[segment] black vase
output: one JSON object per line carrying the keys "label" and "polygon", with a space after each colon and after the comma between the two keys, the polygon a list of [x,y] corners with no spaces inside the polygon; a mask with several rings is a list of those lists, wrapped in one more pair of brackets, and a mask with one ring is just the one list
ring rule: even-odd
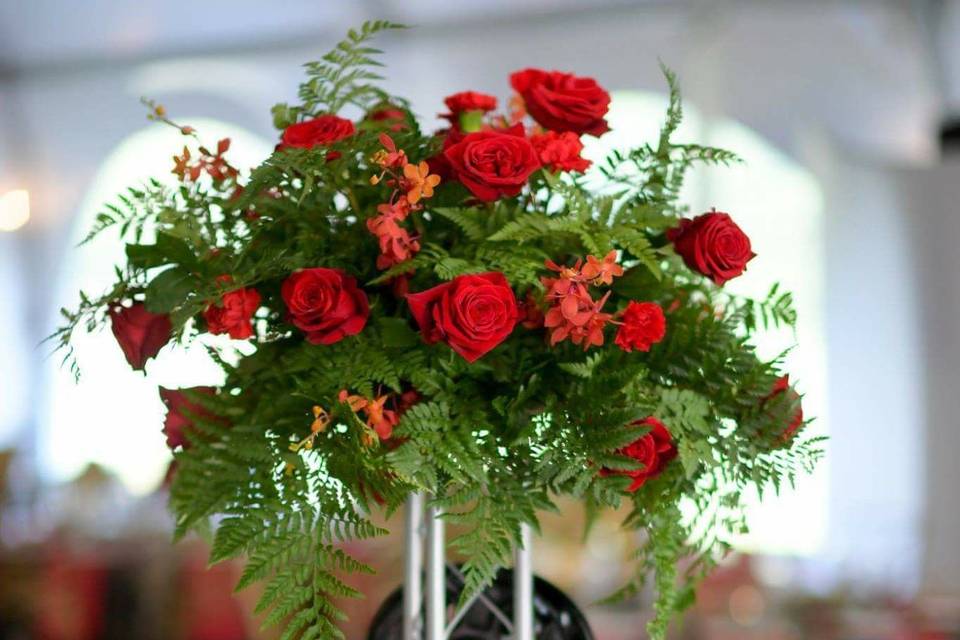
{"label": "black vase", "polygon": [[[450,636],[450,640],[505,640],[512,637],[510,627],[513,617],[513,570],[502,569],[490,587],[485,590],[481,598],[476,599],[460,620]],[[563,592],[545,580],[534,577],[534,635],[537,640],[595,640],[582,612]],[[402,640],[403,596],[402,588],[393,592],[384,602],[375,616],[367,640]],[[458,602],[463,585],[463,577],[458,568],[448,565],[446,575],[446,603]]]}

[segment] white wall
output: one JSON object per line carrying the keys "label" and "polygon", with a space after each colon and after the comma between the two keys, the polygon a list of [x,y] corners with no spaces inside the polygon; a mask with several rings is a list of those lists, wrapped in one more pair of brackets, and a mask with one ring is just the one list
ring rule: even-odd
{"label": "white wall", "polygon": [[[920,321],[920,339],[916,345],[925,365],[922,397],[926,430],[923,469],[926,508],[922,523],[924,535],[923,572],[923,590],[931,595],[960,594],[960,465],[957,460],[960,449],[960,210],[960,159],[955,158],[938,167],[897,171],[892,181],[897,193],[897,207],[903,214],[906,238],[912,246],[911,256],[916,275],[916,295],[913,309]],[[898,360],[891,356],[886,367],[897,368]]]}

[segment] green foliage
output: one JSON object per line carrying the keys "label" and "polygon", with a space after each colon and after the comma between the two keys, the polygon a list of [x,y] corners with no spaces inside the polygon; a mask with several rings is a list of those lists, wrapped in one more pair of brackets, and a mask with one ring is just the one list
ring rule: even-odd
{"label": "green foliage", "polygon": [[[215,395],[193,394],[205,412],[193,415],[188,448],[179,451],[171,498],[177,537],[212,528],[211,562],[246,558],[238,589],[265,583],[256,607],[265,626],[279,625],[283,639],[341,638],[339,599],[362,596],[350,583],[350,575],[374,570],[346,553],[341,542],[384,534],[367,516],[375,508],[392,515],[412,490],[424,491],[463,532],[450,542],[464,558],[464,599],[482,589],[509,559],[523,522],[537,526],[537,512],[554,509],[558,495],[582,499],[591,515],[629,503],[625,527],[639,532],[634,575],[615,596],[631,596],[651,579],[658,594],[649,635],[662,639],[672,616],[693,601],[693,587],[744,529],[741,501],[745,491],[778,489],[812,468],[822,455],[822,440],[781,437],[800,401],[791,394],[770,394],[781,367],[757,358],[750,341],[756,330],[795,324],[791,295],[774,286],[763,301],[732,296],[686,269],[663,237],[685,210],[678,197],[687,170],[696,163],[727,164],[738,161],[731,152],[672,141],[683,114],[675,76],[664,68],[671,95],[666,120],[656,143],[613,153],[600,168],[610,184],[598,194],[577,177],[537,172],[521,196],[478,204],[450,180],[405,221],[423,246],[411,259],[383,271],[376,267],[378,247],[366,224],[386,197],[383,185],[370,184],[384,126],[361,118],[356,134],[325,149],[286,149],[268,157],[245,179],[186,180],[176,189],[153,181],[130,191],[98,217],[90,237],[112,228],[126,243],[127,267],[116,271],[116,284],[96,298],[82,294],[78,310],[64,312],[65,325],[51,338],[74,367],[70,342],[75,330],[94,330],[105,325],[110,304],[139,301],[152,311],[170,314],[177,340],[187,342],[205,328],[201,313],[223,295],[222,275],[230,275],[230,287],[254,287],[262,297],[253,348],[237,360],[211,348],[227,379]],[[611,326],[604,345],[585,351],[567,342],[550,347],[542,329],[521,328],[476,363],[468,363],[445,345],[424,343],[395,287],[401,277],[411,291],[422,291],[467,273],[502,271],[520,299],[541,294],[546,260],[566,265],[613,252],[626,271],[609,289],[605,310],[615,314],[633,300],[658,302],[668,313],[666,338],[647,352],[626,353],[614,346]],[[399,25],[373,21],[353,32],[318,62],[308,64],[298,103],[273,108],[278,128],[323,113],[391,106],[406,110],[406,102],[377,88],[380,51],[369,46],[370,38]],[[292,271],[312,267],[334,267],[353,275],[369,297],[370,315],[362,332],[330,345],[311,345],[288,320],[280,286]],[[634,423],[652,415],[668,426],[678,457],[633,493],[626,473],[643,469],[622,450],[650,430]],[[391,440],[382,443],[340,394],[395,398],[414,389],[420,398],[400,416]],[[412,162],[435,155],[441,143],[409,121],[409,128],[389,133]],[[314,433],[310,425],[322,413],[328,421]],[[693,516],[683,517],[682,504],[693,504]]]}
{"label": "green foliage", "polygon": [[401,106],[373,83],[383,78],[372,69],[383,66],[375,57],[383,52],[367,44],[375,35],[388,30],[405,28],[401,25],[382,20],[364,22],[359,30],[350,29],[347,37],[319,61],[305,64],[307,79],[300,87],[299,94],[301,104],[297,106],[277,105],[273,110],[276,127],[283,128],[296,121],[299,116],[338,112],[348,105],[353,105],[366,110],[378,102],[387,102]]}

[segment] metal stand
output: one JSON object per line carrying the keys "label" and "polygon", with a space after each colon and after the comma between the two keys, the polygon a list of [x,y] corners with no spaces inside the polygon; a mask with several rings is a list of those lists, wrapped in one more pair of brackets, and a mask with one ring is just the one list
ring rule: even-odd
{"label": "metal stand", "polygon": [[515,549],[514,572],[514,640],[534,640],[532,555],[531,551],[532,537],[528,524],[521,524],[521,546]]}
{"label": "metal stand", "polygon": [[403,629],[402,640],[418,640],[422,637],[420,608],[422,600],[422,579],[421,575],[423,555],[423,494],[413,493],[408,498],[405,510],[405,543],[404,568],[403,611]]}
{"label": "metal stand", "polygon": [[446,574],[445,551],[445,525],[441,518],[441,510],[431,507],[427,511],[426,606],[426,640],[446,640]]}
{"label": "metal stand", "polygon": [[[534,640],[533,581],[531,550],[531,533],[528,525],[523,525],[521,531],[521,545],[515,550],[514,583],[514,613],[512,622],[480,592],[447,620],[446,599],[445,525],[438,508],[428,508],[425,523],[423,516],[424,498],[423,494],[411,494],[406,505],[404,582],[403,595],[403,640],[448,640],[461,619],[477,600],[490,607],[511,634],[512,640]],[[423,541],[426,540],[425,560],[426,588],[424,594],[421,575],[424,557]],[[459,578],[463,577],[455,566],[450,566],[450,570]],[[425,617],[421,620],[421,604],[425,604]]]}

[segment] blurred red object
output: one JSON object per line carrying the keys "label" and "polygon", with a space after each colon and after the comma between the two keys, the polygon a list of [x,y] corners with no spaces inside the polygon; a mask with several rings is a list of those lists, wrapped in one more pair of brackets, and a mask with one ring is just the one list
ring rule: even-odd
{"label": "blurred red object", "polygon": [[238,577],[237,567],[230,563],[217,565],[208,569],[202,555],[193,552],[185,564],[179,579],[181,590],[180,620],[184,640],[240,640],[250,637],[246,627],[244,614],[237,599],[233,597],[233,590]]}
{"label": "blurred red object", "polygon": [[72,556],[53,550],[46,559],[42,572],[34,619],[36,640],[94,640],[102,636],[104,625],[104,595],[106,587],[107,567],[95,559],[78,556]]}

